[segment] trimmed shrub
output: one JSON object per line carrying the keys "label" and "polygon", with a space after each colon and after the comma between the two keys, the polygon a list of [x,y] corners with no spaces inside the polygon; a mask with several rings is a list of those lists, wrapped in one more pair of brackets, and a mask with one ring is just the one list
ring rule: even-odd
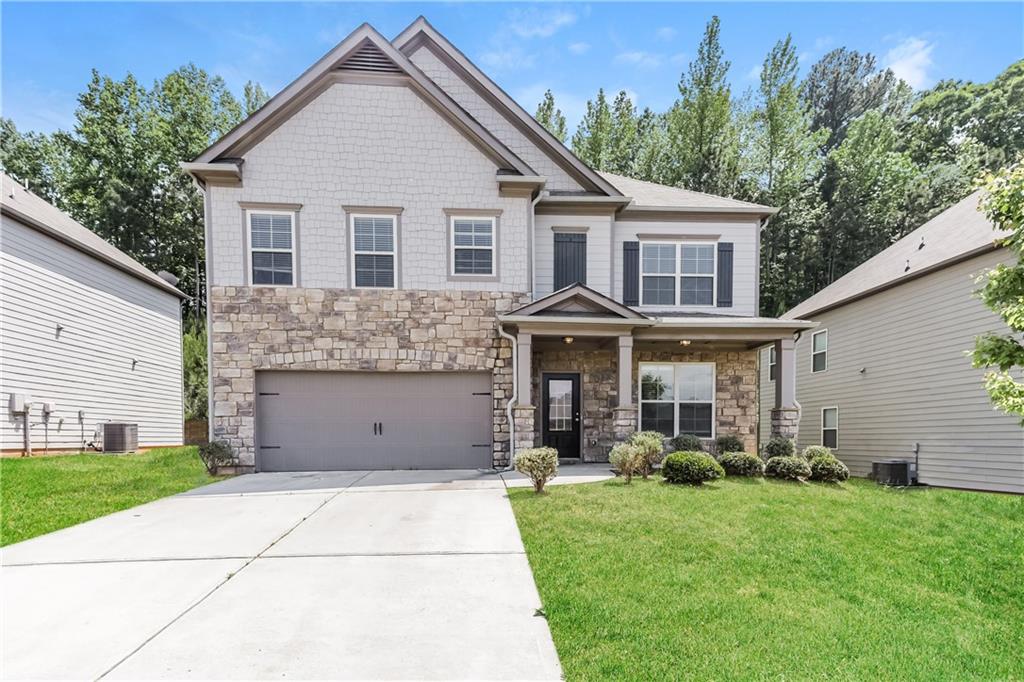
{"label": "trimmed shrub", "polygon": [[791,439],[777,436],[769,439],[763,447],[762,454],[763,458],[767,461],[773,458],[780,457],[792,457],[796,455],[795,442]]}
{"label": "trimmed shrub", "polygon": [[808,478],[811,474],[810,465],[803,458],[795,456],[780,456],[769,459],[765,466],[765,475],[776,478],[802,481]]}
{"label": "trimmed shrub", "polygon": [[846,465],[830,454],[816,457],[810,461],[810,479],[828,483],[839,483],[848,479],[850,475],[849,470]]}
{"label": "trimmed shrub", "polygon": [[720,464],[711,456],[703,452],[673,452],[666,457],[662,465],[662,473],[666,481],[670,483],[685,483],[699,486],[705,482],[724,477],[725,472]]}
{"label": "trimmed shrub", "polygon": [[721,455],[718,460],[727,475],[732,476],[759,477],[764,475],[765,464],[763,460],[755,454],[742,452],[728,452]]}
{"label": "trimmed shrub", "polygon": [[810,462],[819,457],[835,457],[831,450],[831,449],[825,446],[813,445],[805,448],[801,453],[804,459]]}
{"label": "trimmed shrub", "polygon": [[557,475],[558,469],[558,450],[548,447],[540,447],[521,450],[516,454],[514,462],[516,471],[525,475],[531,479],[536,493],[542,493],[546,483]]}
{"label": "trimmed shrub", "polygon": [[705,448],[703,443],[700,438],[692,434],[681,434],[671,439],[670,444],[673,451],[684,452],[704,452]]}
{"label": "trimmed shrub", "polygon": [[629,484],[633,475],[641,471],[645,466],[645,459],[644,452],[641,448],[629,443],[619,443],[612,448],[609,454],[609,462],[618,474],[623,478],[625,483]]}
{"label": "trimmed shrub", "polygon": [[716,437],[716,452],[720,455],[727,453],[731,453],[744,452],[745,448],[742,439],[738,436],[734,434],[723,434]]}
{"label": "trimmed shrub", "polygon": [[230,465],[234,460],[234,454],[230,445],[224,441],[213,441],[199,446],[198,453],[207,471],[211,475],[215,475],[220,467]]}
{"label": "trimmed shrub", "polygon": [[664,437],[660,432],[652,431],[643,431],[631,434],[627,442],[641,452],[642,460],[638,472],[646,479],[653,470],[655,465],[662,460],[664,451]]}

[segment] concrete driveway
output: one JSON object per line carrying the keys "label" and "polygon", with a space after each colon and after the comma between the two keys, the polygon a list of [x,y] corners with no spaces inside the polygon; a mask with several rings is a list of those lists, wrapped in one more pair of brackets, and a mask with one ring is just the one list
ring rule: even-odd
{"label": "concrete driveway", "polygon": [[[545,619],[537,613],[540,603],[506,493],[506,485],[526,485],[518,475],[498,476],[471,471],[398,471],[245,475],[7,547],[3,552],[2,674],[4,678],[219,679],[284,678],[323,679],[559,679],[561,670]],[[606,466],[566,469],[562,482],[608,478]]]}

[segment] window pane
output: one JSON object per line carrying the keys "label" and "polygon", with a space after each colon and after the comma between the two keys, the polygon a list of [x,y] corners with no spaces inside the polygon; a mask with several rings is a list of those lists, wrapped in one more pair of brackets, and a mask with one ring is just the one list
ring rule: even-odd
{"label": "window pane", "polygon": [[667,403],[645,403],[641,405],[641,430],[648,431],[657,431],[666,436],[670,437],[674,435],[673,422],[674,408],[673,404]]}
{"label": "window pane", "polygon": [[825,351],[827,348],[827,332],[813,334],[812,340],[813,344],[813,352]]}
{"label": "window pane", "polygon": [[675,261],[676,253],[674,245],[644,244],[642,248],[642,259],[643,273],[667,273],[674,274],[676,271],[676,265]]}
{"label": "window pane", "polygon": [[492,246],[493,242],[493,222],[489,220],[467,220],[462,219],[454,221],[454,245],[459,246]]}
{"label": "window pane", "polygon": [[548,431],[572,431],[572,394],[573,382],[569,380],[557,380],[553,379],[548,382],[549,401],[548,412]]}
{"label": "window pane", "polygon": [[674,379],[672,366],[640,365],[641,379],[641,400],[674,400]]}
{"label": "window pane", "polygon": [[288,249],[292,248],[291,229],[291,216],[274,214],[250,214],[251,248],[256,249]]}
{"label": "window pane", "polygon": [[679,364],[675,366],[676,372],[677,396],[680,401],[713,401],[713,369],[712,365],[692,364]]}
{"label": "window pane", "polygon": [[834,448],[838,448],[838,432],[834,429],[825,429],[822,434],[822,443],[825,447]]}
{"label": "window pane", "polygon": [[833,408],[828,408],[823,410],[823,427],[827,429],[833,429],[838,427],[838,419],[837,410]]}
{"label": "window pane", "polygon": [[713,305],[713,278],[709,277],[683,277],[681,287],[681,304],[686,305]]}
{"label": "window pane", "polygon": [[492,264],[493,256],[491,249],[462,249],[456,248],[454,255],[454,270],[455,274],[479,274],[488,275],[493,274]]}
{"label": "window pane", "polygon": [[642,304],[647,305],[675,305],[674,277],[649,277],[645,276],[643,278],[643,295]]}
{"label": "window pane", "polygon": [[825,351],[820,353],[816,353],[812,355],[812,371],[816,372],[825,370],[827,365],[827,360]]}
{"label": "window pane", "polygon": [[394,286],[393,256],[387,255],[357,254],[355,258],[355,285],[361,287],[379,287],[390,288]]}
{"label": "window pane", "polygon": [[252,255],[253,263],[252,280],[254,284],[293,285],[292,258],[292,253],[274,252],[254,252]]}
{"label": "window pane", "polygon": [[356,217],[354,221],[354,249],[358,252],[373,252],[394,253],[394,219],[390,217]]}
{"label": "window pane", "polygon": [[715,247],[712,245],[684,246],[682,248],[682,272],[685,274],[714,274],[714,257]]}
{"label": "window pane", "polygon": [[712,405],[705,403],[698,403],[694,404],[680,403],[679,408],[679,433],[693,434],[702,437],[710,437],[712,433]]}

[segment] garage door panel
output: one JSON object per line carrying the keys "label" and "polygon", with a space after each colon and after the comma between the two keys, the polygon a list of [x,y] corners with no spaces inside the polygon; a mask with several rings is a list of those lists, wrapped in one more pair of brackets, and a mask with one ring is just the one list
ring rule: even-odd
{"label": "garage door panel", "polygon": [[428,372],[423,373],[377,372],[267,372],[257,372],[257,424],[258,468],[263,471],[428,468],[473,468],[490,466],[493,412],[490,373]]}

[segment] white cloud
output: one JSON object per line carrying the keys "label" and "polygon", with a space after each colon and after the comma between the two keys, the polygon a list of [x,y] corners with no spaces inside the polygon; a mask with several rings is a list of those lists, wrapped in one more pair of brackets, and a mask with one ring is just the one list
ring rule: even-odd
{"label": "white cloud", "polygon": [[[59,129],[70,130],[76,123],[75,115],[76,99],[74,94],[46,87],[35,81],[15,82],[15,78],[8,78],[4,84],[3,91],[4,106],[3,115],[12,119],[20,133],[31,131],[45,133],[51,133]],[[10,96],[14,91],[18,92],[17,97]]]}
{"label": "white cloud", "polygon": [[633,65],[642,68],[656,68],[661,65],[663,58],[659,55],[642,51],[629,51],[618,54],[614,59],[615,63]]}
{"label": "white cloud", "polygon": [[746,74],[746,79],[753,81],[759,81],[761,76],[763,65],[759,64],[755,64],[750,68]]}
{"label": "white cloud", "polygon": [[677,30],[669,26],[664,26],[656,29],[655,35],[658,40],[667,41],[673,40],[677,34]]}
{"label": "white cloud", "polygon": [[834,42],[833,36],[822,36],[815,39],[814,46],[814,51],[823,51],[831,46]]}
{"label": "white cloud", "polygon": [[520,49],[515,47],[504,49],[495,49],[489,50],[481,54],[480,59],[481,63],[496,70],[511,70],[525,68],[529,68],[534,65],[535,57],[531,54],[525,53]]}
{"label": "white cloud", "polygon": [[933,63],[931,55],[935,45],[917,37],[907,37],[887,52],[884,59],[884,65],[892,70],[896,76],[904,80],[916,90],[931,85],[932,79],[928,72]]}
{"label": "white cloud", "polygon": [[687,55],[684,53],[677,53],[670,56],[669,61],[672,65],[679,66],[686,62]]}
{"label": "white cloud", "polygon": [[526,39],[538,37],[544,38],[552,36],[560,29],[575,23],[577,16],[573,12],[563,9],[541,10],[537,8],[517,9],[509,13],[507,21],[507,28],[518,37]]}
{"label": "white cloud", "polygon": [[569,45],[568,48],[570,52],[577,55],[581,55],[585,53],[590,49],[590,45],[585,42],[574,42]]}

